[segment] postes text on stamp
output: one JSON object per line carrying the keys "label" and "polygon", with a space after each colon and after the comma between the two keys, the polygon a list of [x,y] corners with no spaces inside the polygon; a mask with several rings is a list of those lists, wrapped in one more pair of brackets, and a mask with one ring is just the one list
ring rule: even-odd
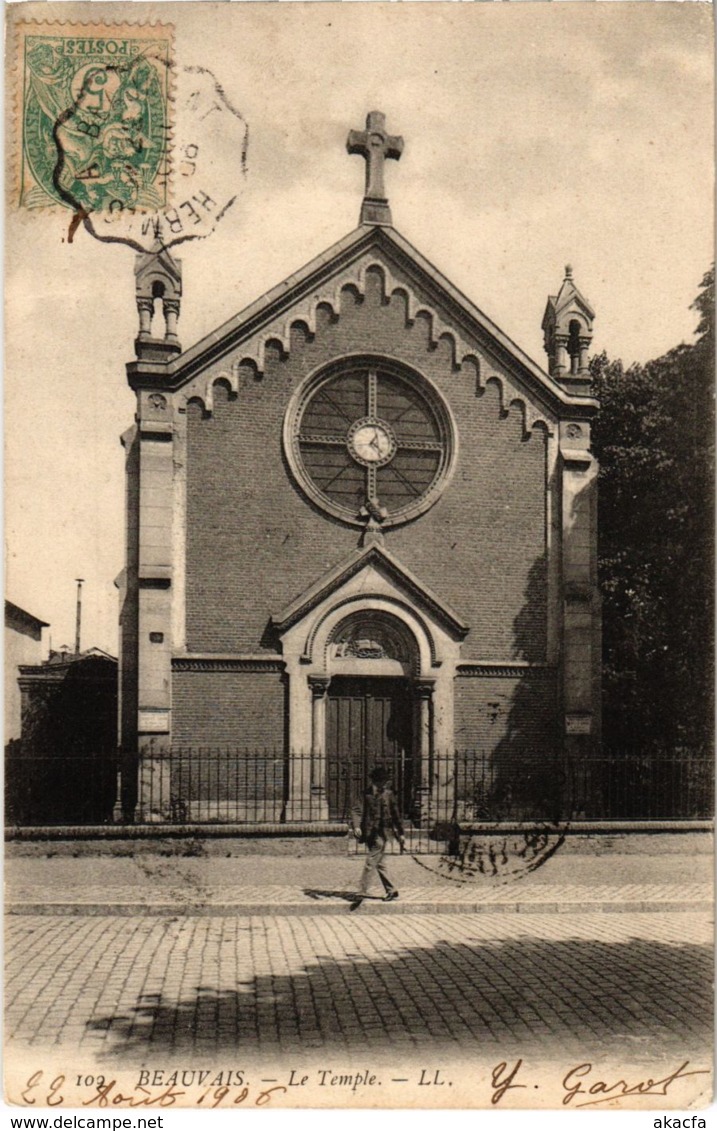
{"label": "postes text on stamp", "polygon": [[87,25],[35,22],[18,24],[18,118],[19,204],[28,209],[58,205],[86,212],[108,212],[118,208],[160,209],[168,203],[172,27],[163,24]]}

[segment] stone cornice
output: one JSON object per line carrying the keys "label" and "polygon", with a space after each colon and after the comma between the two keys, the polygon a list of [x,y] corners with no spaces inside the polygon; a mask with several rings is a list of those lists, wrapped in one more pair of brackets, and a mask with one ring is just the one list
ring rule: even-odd
{"label": "stone cornice", "polygon": [[268,673],[275,672],[284,672],[285,663],[282,657],[276,654],[262,655],[222,654],[187,654],[173,657],[171,663],[172,671],[185,671],[198,672],[211,671]]}
{"label": "stone cornice", "polygon": [[21,675],[17,678],[17,683],[22,690],[28,690],[35,687],[39,684],[58,683],[62,683],[67,676],[70,665],[59,665],[58,668],[50,671],[44,671],[38,668],[20,668]]}
{"label": "stone cornice", "polygon": [[426,586],[393,555],[385,548],[376,545],[355,551],[346,559],[336,565],[285,608],[272,615],[272,624],[281,634],[302,618],[328,596],[337,590],[360,571],[370,566],[382,571],[416,604],[427,611],[457,639],[463,639],[469,631],[469,626],[459,618],[457,613]]}
{"label": "stone cornice", "polygon": [[456,668],[456,676],[464,678],[511,678],[534,677],[554,673],[558,670],[552,665],[543,663],[505,662],[464,661],[459,663]]}

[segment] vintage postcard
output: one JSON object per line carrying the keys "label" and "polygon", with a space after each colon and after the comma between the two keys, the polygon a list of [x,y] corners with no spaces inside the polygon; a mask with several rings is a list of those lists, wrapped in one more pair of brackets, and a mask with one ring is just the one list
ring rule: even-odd
{"label": "vintage postcard", "polygon": [[685,1112],[696,1128],[712,1100],[712,826],[713,32],[708,4],[28,3],[6,7],[5,1104],[30,1110],[79,1109],[89,1121],[111,1114],[139,1129],[174,1110],[341,1108]]}

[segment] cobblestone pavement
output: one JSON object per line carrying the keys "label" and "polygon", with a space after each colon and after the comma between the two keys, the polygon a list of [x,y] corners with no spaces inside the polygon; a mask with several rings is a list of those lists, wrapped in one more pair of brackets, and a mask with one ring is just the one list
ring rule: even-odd
{"label": "cobblestone pavement", "polygon": [[407,1054],[448,1048],[507,1056],[511,1048],[560,1048],[564,1053],[611,1049],[636,1057],[674,1052],[681,1057],[707,1055],[711,1039],[711,924],[706,914],[628,913],[617,915],[513,915],[498,910],[478,915],[336,916],[7,916],[5,1026],[15,1049],[78,1049],[99,1064],[122,1067],[172,1056],[240,1057],[326,1049],[371,1055],[388,1046]]}

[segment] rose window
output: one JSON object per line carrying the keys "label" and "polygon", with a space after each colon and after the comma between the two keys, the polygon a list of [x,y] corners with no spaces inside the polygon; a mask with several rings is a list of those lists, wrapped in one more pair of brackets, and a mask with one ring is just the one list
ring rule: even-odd
{"label": "rose window", "polygon": [[287,454],[295,475],[312,500],[346,522],[363,523],[368,515],[388,525],[410,520],[434,502],[451,469],[455,453],[454,431],[449,413],[441,397],[427,381],[412,371],[385,360],[364,360],[341,363],[311,379],[289,411],[285,438]]}

